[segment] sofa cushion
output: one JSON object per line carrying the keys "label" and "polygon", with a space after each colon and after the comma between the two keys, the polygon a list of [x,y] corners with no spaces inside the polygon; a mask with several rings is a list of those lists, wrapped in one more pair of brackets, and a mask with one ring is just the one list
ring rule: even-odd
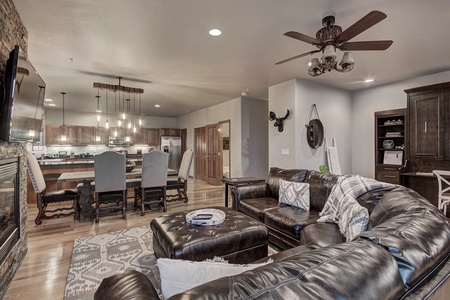
{"label": "sofa cushion", "polygon": [[268,264],[266,262],[258,264],[246,264],[242,265],[236,264],[230,264],[225,261],[218,261],[210,260],[198,262],[185,260],[158,258],[157,263],[161,280],[161,288],[164,299],[166,299],[174,295],[215,279],[223,277],[236,275],[248,270],[251,270],[260,266]]}
{"label": "sofa cushion", "polygon": [[316,223],[316,222],[319,217],[319,213],[316,211],[308,211],[298,208],[290,206],[282,207],[275,208],[265,211],[264,224],[270,227],[294,237],[297,239],[300,239],[300,231],[307,225]]}
{"label": "sofa cushion", "polygon": [[309,248],[313,248],[313,249],[325,247],[331,245],[343,243],[346,241],[344,237],[341,233],[337,224],[333,223],[315,223],[307,226],[301,230],[301,237],[300,239],[301,243]]}
{"label": "sofa cushion", "polygon": [[248,199],[244,199],[240,201],[239,207],[239,211],[259,221],[264,222],[265,211],[270,209],[275,208],[280,206],[278,199],[270,197],[263,197],[265,198]]}
{"label": "sofa cushion", "polygon": [[368,210],[360,205],[355,199],[347,195],[342,202],[338,210],[338,221],[337,223],[339,227],[340,231],[345,237],[347,242],[351,241],[354,237],[363,232],[367,230],[368,220],[369,219]]}
{"label": "sofa cushion", "polygon": [[305,183],[310,183],[310,209],[313,210],[322,211],[323,208],[334,185],[336,184],[339,177],[338,175],[320,173],[319,171],[309,171]]}
{"label": "sofa cushion", "polygon": [[450,229],[446,217],[426,200],[413,191],[406,189],[398,189],[385,194],[373,211],[370,217],[374,226],[371,230],[362,233],[359,238],[367,239],[380,246],[391,254],[397,262],[405,287],[409,289],[417,283],[435,267],[447,259],[450,254]]}
{"label": "sofa cushion", "polygon": [[383,249],[369,242],[358,242],[354,241],[301,253],[275,263],[268,264],[235,276],[221,278],[174,296],[169,300],[182,299],[321,299],[363,299],[367,300],[384,299],[399,299],[405,291],[394,259]]}
{"label": "sofa cushion", "polygon": [[270,168],[267,184],[272,197],[279,198],[279,180],[282,179],[289,181],[298,182],[304,182],[309,170],[304,169],[283,169],[275,167]]}
{"label": "sofa cushion", "polygon": [[281,203],[283,203],[306,210],[310,210],[310,203],[309,184],[305,183],[293,182],[284,180],[280,180],[279,201]]}

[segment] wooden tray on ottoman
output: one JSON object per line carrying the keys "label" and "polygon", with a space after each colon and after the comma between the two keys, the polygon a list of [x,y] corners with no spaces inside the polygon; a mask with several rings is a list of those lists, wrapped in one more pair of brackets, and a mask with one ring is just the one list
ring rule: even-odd
{"label": "wooden tray on ottoman", "polygon": [[215,257],[221,257],[231,263],[243,264],[252,262],[268,256],[268,231],[263,224],[245,215],[230,208],[220,207],[211,207],[214,209],[222,210],[226,215],[225,220],[222,224],[207,226],[199,226],[186,223],[186,216],[190,211],[165,214],[152,220],[150,226],[153,233],[153,245],[155,256],[159,258],[184,259],[184,260],[201,261]]}

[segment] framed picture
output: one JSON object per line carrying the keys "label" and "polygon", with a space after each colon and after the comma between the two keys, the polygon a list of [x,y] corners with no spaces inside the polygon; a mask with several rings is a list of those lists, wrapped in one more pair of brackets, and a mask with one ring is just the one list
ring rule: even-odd
{"label": "framed picture", "polygon": [[383,164],[402,165],[403,157],[403,151],[385,151],[384,154],[384,159]]}

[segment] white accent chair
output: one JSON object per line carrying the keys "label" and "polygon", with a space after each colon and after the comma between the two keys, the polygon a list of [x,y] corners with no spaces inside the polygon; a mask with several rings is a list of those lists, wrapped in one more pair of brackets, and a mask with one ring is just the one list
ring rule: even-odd
{"label": "white accent chair", "polygon": [[[439,190],[438,195],[438,208],[443,211],[445,215],[447,210],[447,205],[449,205],[450,203],[450,171],[444,170],[432,170],[433,174],[437,176],[438,182],[438,186]],[[445,176],[446,178],[443,177]]]}
{"label": "white accent chair", "polygon": [[187,184],[189,177],[190,169],[193,161],[194,155],[193,151],[191,149],[187,149],[183,154],[183,155],[178,173],[178,180],[171,180],[167,182],[167,190],[177,190],[177,195],[167,195],[168,202],[175,201],[179,201],[184,200],[185,204],[188,202],[187,189]]}
{"label": "white accent chair", "polygon": [[141,185],[134,189],[135,198],[134,207],[141,207],[141,216],[145,215],[145,204],[161,204],[165,213],[167,211],[166,200],[166,189],[169,154],[159,150],[154,150],[143,155]]}
{"label": "white accent chair", "polygon": [[[105,209],[109,210],[114,209],[121,209],[123,219],[126,219],[127,196],[126,179],[126,158],[124,154],[119,153],[112,151],[106,151],[94,157],[95,183],[95,200],[96,212],[95,220],[97,224],[99,222],[100,204],[109,204]],[[118,204],[115,206],[111,204]]]}
{"label": "white accent chair", "polygon": [[[78,201],[79,197],[77,189],[64,189],[46,192],[46,183],[37,159],[29,150],[27,153],[27,167],[33,187],[37,197],[37,202],[38,214],[35,220],[35,224],[38,225],[42,224],[41,218],[51,218],[69,215],[75,213],[74,219],[79,219],[79,206]],[[67,202],[71,201],[72,205],[69,207],[62,207],[51,209],[47,209],[48,204],[54,203]],[[67,213],[64,213],[52,214],[57,212],[63,212],[68,211]],[[52,213],[51,216],[47,216],[46,213]]]}

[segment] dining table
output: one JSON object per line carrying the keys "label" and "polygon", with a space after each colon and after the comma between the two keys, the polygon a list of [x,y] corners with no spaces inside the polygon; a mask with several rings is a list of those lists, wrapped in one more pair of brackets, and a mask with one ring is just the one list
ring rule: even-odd
{"label": "dining table", "polygon": [[[94,202],[92,183],[95,179],[95,170],[86,171],[66,172],[61,174],[57,179],[58,189],[61,189],[61,184],[64,182],[78,182],[83,184],[78,186],[79,192],[78,206],[80,207],[80,222],[85,219],[92,219],[94,210],[93,210],[92,206]],[[142,169],[136,168],[126,173],[126,179],[140,178],[142,175]],[[167,172],[168,176],[172,176],[177,175],[177,170],[171,169],[169,168]]]}

